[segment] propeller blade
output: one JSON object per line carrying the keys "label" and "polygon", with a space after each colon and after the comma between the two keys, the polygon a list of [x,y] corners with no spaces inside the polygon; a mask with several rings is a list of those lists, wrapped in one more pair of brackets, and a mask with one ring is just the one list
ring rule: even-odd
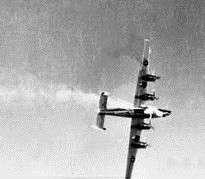
{"label": "propeller blade", "polygon": [[151,121],[153,113],[150,113],[150,118],[149,118]]}
{"label": "propeller blade", "polygon": [[154,132],[155,130],[155,129],[152,125],[151,128]]}

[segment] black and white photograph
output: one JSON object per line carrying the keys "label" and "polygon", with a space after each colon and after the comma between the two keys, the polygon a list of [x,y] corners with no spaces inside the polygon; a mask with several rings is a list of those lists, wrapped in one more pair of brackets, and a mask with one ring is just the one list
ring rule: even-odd
{"label": "black and white photograph", "polygon": [[0,0],[0,178],[5,179],[116,179],[204,179],[205,175],[205,50],[205,0],[200,0]]}

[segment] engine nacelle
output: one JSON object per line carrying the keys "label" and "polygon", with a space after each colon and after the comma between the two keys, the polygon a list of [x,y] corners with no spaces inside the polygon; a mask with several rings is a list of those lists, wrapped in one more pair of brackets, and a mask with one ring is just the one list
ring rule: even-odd
{"label": "engine nacelle", "polygon": [[131,140],[133,140],[131,142],[131,146],[135,148],[145,148],[150,145],[147,144],[147,143],[139,141],[139,137],[140,138],[137,134],[136,136],[133,136]]}
{"label": "engine nacelle", "polygon": [[147,81],[152,82],[157,81],[155,80],[160,79],[160,76],[159,76],[148,74],[144,75],[140,78],[144,81]]}
{"label": "engine nacelle", "polygon": [[154,95],[156,94],[152,94],[146,93],[144,94],[139,96],[135,96],[135,98],[143,100],[149,100],[154,101],[152,100],[159,99]]}
{"label": "engine nacelle", "polygon": [[145,88],[147,87],[147,81],[142,81],[139,83],[140,87]]}
{"label": "engine nacelle", "polygon": [[134,125],[130,128],[141,130],[148,130],[152,128],[153,128],[151,124],[152,123],[142,123],[140,124]]}
{"label": "engine nacelle", "polygon": [[135,148],[143,148],[143,149],[147,148],[148,144],[144,142],[139,142],[141,141],[137,142],[132,141],[131,146]]}

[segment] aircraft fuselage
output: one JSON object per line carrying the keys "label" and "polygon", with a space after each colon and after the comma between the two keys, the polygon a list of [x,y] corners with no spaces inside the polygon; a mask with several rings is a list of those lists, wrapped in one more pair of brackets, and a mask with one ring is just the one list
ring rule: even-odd
{"label": "aircraft fuselage", "polygon": [[161,109],[154,109],[156,110],[152,112],[148,112],[147,114],[146,110],[149,108],[142,108],[128,109],[118,108],[114,108],[112,109],[108,109],[102,110],[98,113],[101,115],[106,115],[122,117],[133,118],[150,118],[150,117],[154,118],[163,117],[165,115],[169,115],[170,113],[170,111],[165,110],[161,111]]}
{"label": "aircraft fuselage", "polygon": [[114,109],[107,109],[103,111],[100,111],[99,115],[100,114],[114,116],[122,117],[133,118],[148,118],[151,116],[148,114],[144,114],[144,110],[140,109],[126,109],[120,108],[116,108]]}

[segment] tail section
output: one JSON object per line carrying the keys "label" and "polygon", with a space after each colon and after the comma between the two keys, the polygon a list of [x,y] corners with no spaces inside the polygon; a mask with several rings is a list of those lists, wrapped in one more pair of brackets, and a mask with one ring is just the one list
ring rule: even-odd
{"label": "tail section", "polygon": [[99,129],[106,130],[105,126],[104,128],[104,123],[105,115],[97,114],[97,124],[96,124]]}
{"label": "tail section", "polygon": [[108,109],[107,108],[107,103],[108,95],[104,92],[102,92],[100,96],[99,105],[100,112],[101,111]]}
{"label": "tail section", "polygon": [[107,108],[107,103],[108,95],[104,92],[102,92],[100,96],[99,105],[99,109],[100,111],[97,115],[97,124],[96,122],[97,127],[101,129],[106,130],[106,128],[104,126],[105,115],[104,114],[100,114],[100,112],[106,110]]}

